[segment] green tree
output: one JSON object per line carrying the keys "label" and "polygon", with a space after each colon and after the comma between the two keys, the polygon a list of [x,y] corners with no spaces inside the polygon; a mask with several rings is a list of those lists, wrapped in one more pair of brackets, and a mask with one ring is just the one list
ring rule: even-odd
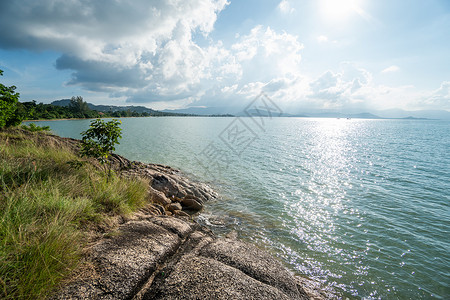
{"label": "green tree", "polygon": [[87,102],[85,102],[81,96],[73,96],[70,101],[69,107],[72,109],[74,113],[79,114],[79,117],[83,118],[88,116],[90,111],[90,109]]}
{"label": "green tree", "polygon": [[[13,126],[20,124],[22,120],[22,116],[17,113],[17,105],[19,98],[19,93],[15,92],[16,86],[12,86],[8,87],[0,83],[0,128],[6,127]],[[0,76],[4,75],[3,74],[3,70],[0,70]]]}
{"label": "green tree", "polygon": [[[120,121],[116,119],[106,122],[100,119],[96,119],[91,122],[89,129],[81,133],[82,135],[82,144],[81,155],[95,158],[99,160],[102,165],[105,165],[108,160],[109,153],[115,150],[115,145],[120,143],[118,140],[122,137],[121,134]],[[104,167],[109,176],[111,173],[111,161],[109,161],[108,167]]]}

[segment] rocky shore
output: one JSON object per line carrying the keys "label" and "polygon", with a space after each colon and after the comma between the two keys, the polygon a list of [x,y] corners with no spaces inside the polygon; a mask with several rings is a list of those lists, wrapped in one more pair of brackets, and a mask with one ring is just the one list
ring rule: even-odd
{"label": "rocky shore", "polygon": [[[190,215],[201,210],[205,202],[218,195],[207,185],[189,180],[177,170],[166,166],[133,162],[115,154],[110,157],[113,168],[124,176],[145,178],[149,182],[148,191],[151,202],[144,208],[129,217],[120,219],[118,226],[97,238],[86,251],[81,268],[77,269],[72,277],[53,295],[51,299],[323,299],[328,298],[325,293],[311,287],[305,280],[293,276],[281,263],[266,252],[250,244],[237,239],[237,235],[232,233],[220,239],[209,229],[196,223]],[[66,143],[78,149],[79,141],[72,139],[64,139]]]}

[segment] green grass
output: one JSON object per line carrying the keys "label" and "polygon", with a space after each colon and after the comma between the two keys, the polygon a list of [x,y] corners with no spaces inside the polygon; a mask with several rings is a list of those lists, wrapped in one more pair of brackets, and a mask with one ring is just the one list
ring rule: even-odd
{"label": "green grass", "polygon": [[114,174],[107,181],[107,176],[92,164],[80,158],[71,150],[51,141],[46,134],[41,132],[29,133],[19,129],[11,129],[7,131],[0,131],[0,298],[11,299],[44,299],[77,266],[87,239],[87,232],[110,217],[116,215],[126,215],[145,205],[147,198],[146,182],[121,178]]}

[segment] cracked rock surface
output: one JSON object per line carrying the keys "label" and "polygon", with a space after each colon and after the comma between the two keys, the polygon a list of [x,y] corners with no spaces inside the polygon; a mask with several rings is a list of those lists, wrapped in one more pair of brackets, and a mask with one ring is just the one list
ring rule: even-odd
{"label": "cracked rock surface", "polygon": [[137,220],[133,220],[123,224],[114,232],[93,246],[87,259],[92,264],[90,275],[78,278],[64,286],[52,299],[310,299],[291,274],[275,259],[266,252],[252,245],[233,238],[217,238],[209,229],[187,219],[164,216],[149,216]]}

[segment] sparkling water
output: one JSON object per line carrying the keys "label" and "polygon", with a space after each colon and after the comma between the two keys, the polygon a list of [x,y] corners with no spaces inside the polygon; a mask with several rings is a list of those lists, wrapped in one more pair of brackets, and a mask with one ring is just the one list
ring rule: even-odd
{"label": "sparkling water", "polygon": [[[198,221],[211,226],[220,235],[236,229],[240,237],[253,242],[277,256],[295,273],[305,275],[331,286],[345,297],[405,299],[425,298],[450,299],[450,211],[449,207],[450,187],[450,122],[437,120],[366,120],[291,118],[264,118],[152,117],[152,118],[122,118],[123,138],[116,152],[132,160],[170,165],[201,181],[208,182],[221,195],[218,199],[208,202]],[[80,132],[88,128],[90,120],[36,122],[40,125],[49,125],[57,135],[79,138]]]}

